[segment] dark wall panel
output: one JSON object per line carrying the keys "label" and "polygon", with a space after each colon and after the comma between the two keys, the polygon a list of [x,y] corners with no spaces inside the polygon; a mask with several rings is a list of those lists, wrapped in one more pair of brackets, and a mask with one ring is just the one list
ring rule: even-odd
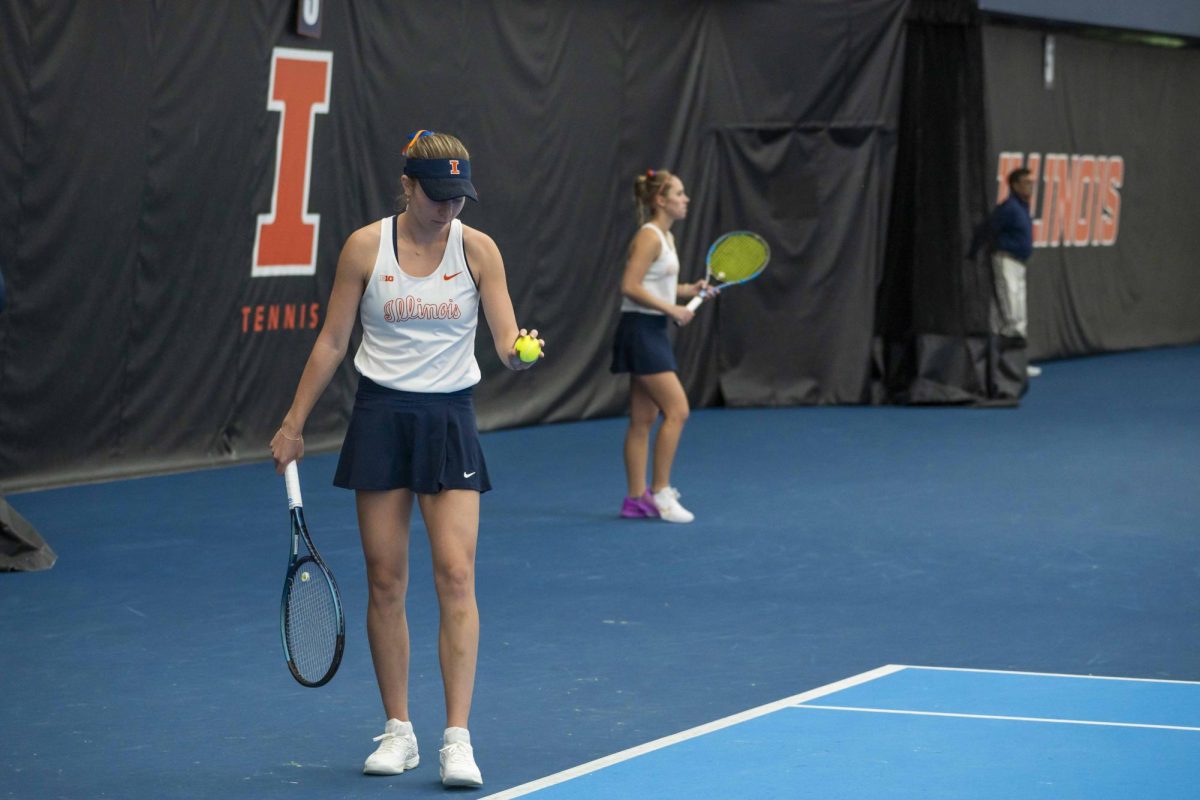
{"label": "dark wall panel", "polygon": [[[493,235],[502,250],[520,323],[543,330],[550,358],[533,373],[511,375],[498,364],[485,328],[477,347],[485,374],[476,398],[483,428],[620,414],[627,384],[607,372],[622,261],[634,227],[631,179],[646,168],[668,168],[683,176],[693,197],[692,216],[676,229],[688,279],[699,277],[707,244],[730,228],[760,228],[777,248],[769,277],[711,303],[677,339],[686,386],[696,405],[861,402],[892,165],[906,0],[716,0],[536,2],[529,0],[327,3],[320,40],[295,36],[293,0],[88,3],[0,0],[0,179],[0,266],[8,280],[9,309],[0,315],[0,488],[11,489],[264,457],[319,328],[341,244],[352,231],[393,211],[404,134],[420,127],[452,131],[469,145],[482,202],[465,210],[464,221]],[[304,214],[319,215],[315,268],[262,276],[253,273],[259,218],[272,212],[278,168],[281,110],[268,107],[275,48],[291,48],[329,61],[329,108],[312,116]],[[306,434],[311,448],[335,447],[343,433],[356,380],[348,359],[311,417]]]}
{"label": "dark wall panel", "polygon": [[1023,164],[1036,172],[1039,186],[1031,209],[1035,220],[1035,249],[1028,270],[1029,356],[1043,358],[1200,341],[1200,270],[1195,269],[1200,235],[1191,198],[1200,182],[1200,163],[1194,146],[1200,117],[1200,52],[1111,43],[1062,34],[1054,36],[1054,71],[1048,87],[1044,69],[1045,33],[1015,28],[990,26],[985,32],[993,201],[1000,198],[1005,172]]}

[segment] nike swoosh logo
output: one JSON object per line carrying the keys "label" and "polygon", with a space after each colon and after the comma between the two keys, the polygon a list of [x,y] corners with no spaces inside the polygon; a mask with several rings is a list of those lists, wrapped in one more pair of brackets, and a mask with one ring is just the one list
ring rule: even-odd
{"label": "nike swoosh logo", "polygon": [[469,478],[476,474],[476,471],[469,472],[471,473],[464,472],[463,475],[464,478]]}
{"label": "nike swoosh logo", "polygon": [[461,270],[452,274],[443,276],[443,280],[447,281],[451,280],[461,273]]}

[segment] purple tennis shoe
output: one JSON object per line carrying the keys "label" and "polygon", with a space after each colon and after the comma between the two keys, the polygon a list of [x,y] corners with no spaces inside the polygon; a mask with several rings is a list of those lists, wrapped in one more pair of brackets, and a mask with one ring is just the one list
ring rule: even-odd
{"label": "purple tennis shoe", "polygon": [[621,518],[658,518],[660,514],[651,494],[648,489],[640,497],[625,497],[620,513]]}

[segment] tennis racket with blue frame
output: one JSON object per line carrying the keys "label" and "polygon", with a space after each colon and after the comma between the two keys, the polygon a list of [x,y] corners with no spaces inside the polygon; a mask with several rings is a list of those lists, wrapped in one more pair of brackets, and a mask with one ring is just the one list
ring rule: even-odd
{"label": "tennis racket with blue frame", "polygon": [[748,282],[762,274],[770,260],[770,247],[762,237],[752,232],[743,230],[726,233],[713,242],[706,256],[706,280],[712,288],[692,298],[686,307],[693,312],[709,297],[714,296],[728,287]]}
{"label": "tennis racket with blue frame", "polygon": [[[345,641],[345,619],[339,590],[331,572],[313,544],[305,522],[297,464],[293,461],[285,468],[285,483],[289,505],[291,544],[289,563],[284,585],[280,613],[281,634],[287,666],[297,682],[308,687],[320,687],[332,678],[340,665]],[[302,557],[298,549],[302,539],[307,551]]]}

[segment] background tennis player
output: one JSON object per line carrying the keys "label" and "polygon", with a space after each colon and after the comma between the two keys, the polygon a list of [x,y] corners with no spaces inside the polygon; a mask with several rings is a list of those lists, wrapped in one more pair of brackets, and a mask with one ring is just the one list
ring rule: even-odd
{"label": "background tennis player", "polygon": [[[631,243],[621,283],[621,317],[613,343],[612,373],[630,373],[629,425],[623,449],[628,491],[619,515],[626,518],[656,518],[679,523],[691,522],[695,516],[679,503],[679,492],[670,485],[670,474],[676,450],[689,413],[689,403],[677,374],[678,368],[667,332],[668,318],[683,326],[692,320],[693,312],[676,301],[694,298],[708,287],[706,281],[678,284],[680,264],[670,227],[686,217],[689,200],[681,180],[665,170],[650,170],[635,179],[634,191],[638,223],[642,223]],[[646,474],[651,429],[661,411],[663,419],[654,441],[652,481],[647,489]]]}

